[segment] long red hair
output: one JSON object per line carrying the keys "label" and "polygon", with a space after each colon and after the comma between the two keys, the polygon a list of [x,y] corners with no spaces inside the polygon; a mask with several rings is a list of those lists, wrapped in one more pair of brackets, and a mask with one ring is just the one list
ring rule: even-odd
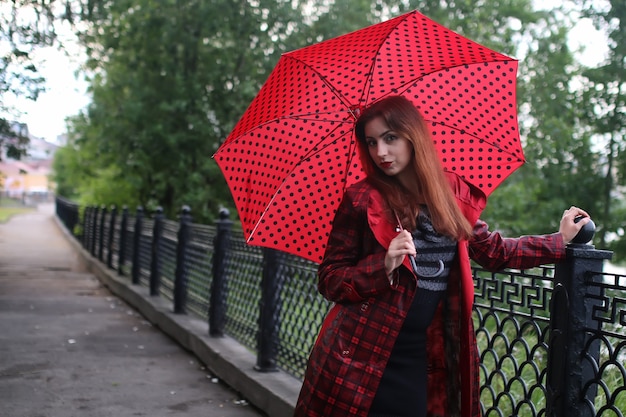
{"label": "long red hair", "polygon": [[[390,96],[374,103],[365,109],[357,119],[355,129],[361,163],[368,178],[387,200],[388,205],[391,211],[390,216],[395,222],[394,212],[398,215],[404,227],[412,231],[416,226],[416,217],[422,205],[426,206],[435,229],[441,234],[460,240],[470,238],[472,231],[472,227],[460,210],[445,174],[425,120],[415,106],[404,96]],[[365,128],[368,122],[378,117],[382,118],[391,129],[411,143],[413,150],[412,163],[405,169],[410,169],[415,177],[409,190],[395,177],[386,175],[371,158],[365,139]]]}

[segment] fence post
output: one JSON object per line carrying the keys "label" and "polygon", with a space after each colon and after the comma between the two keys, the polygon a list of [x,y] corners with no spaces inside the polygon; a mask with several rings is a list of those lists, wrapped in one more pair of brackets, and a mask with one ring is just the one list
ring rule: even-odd
{"label": "fence post", "polygon": [[177,238],[177,253],[174,286],[174,314],[182,314],[186,313],[187,290],[188,284],[188,268],[186,263],[188,246],[190,241],[191,233],[191,225],[192,219],[190,211],[190,207],[185,205],[181,210],[180,223]]}
{"label": "fence post", "polygon": [[65,227],[71,234],[75,238],[82,243],[82,235],[77,235],[76,231],[76,227],[78,223],[78,206],[74,203],[64,198],[59,196],[54,196],[55,206],[55,212],[57,216],[62,222]]}
{"label": "fence post", "polygon": [[104,238],[105,232],[105,223],[106,218],[107,210],[106,206],[102,205],[100,215],[99,229],[98,258],[101,261],[103,261]]}
{"label": "fence post", "polygon": [[149,284],[150,288],[150,296],[158,296],[160,287],[160,267],[161,261],[160,256],[162,240],[163,224],[164,215],[162,207],[159,206],[156,210],[153,227],[153,233],[151,251],[151,263]]}
{"label": "fence post", "polygon": [[112,205],[111,210],[109,225],[107,247],[107,266],[112,269],[113,268],[112,263],[115,232],[115,228],[117,213],[117,207],[114,205]]}
{"label": "fence post", "polygon": [[91,247],[91,227],[92,207],[86,206],[83,215],[84,220],[83,221],[83,235],[82,239],[83,247],[86,251],[90,251]]}
{"label": "fence post", "polygon": [[217,231],[213,242],[214,246],[213,263],[212,268],[213,278],[211,286],[209,309],[209,334],[214,337],[223,337],[224,331],[226,312],[227,271],[226,267],[228,254],[230,246],[230,237],[233,223],[229,218],[229,211],[223,207],[219,213],[219,218],[216,223],[217,227]]}
{"label": "fence post", "polygon": [[[72,235],[77,237],[78,241],[82,241],[82,235],[84,232],[84,228],[80,228],[76,229],[76,226],[79,225],[80,219],[80,209],[78,205],[72,205],[71,222],[71,231]],[[80,235],[76,234],[80,230]]]}
{"label": "fence post", "polygon": [[97,234],[98,228],[99,208],[94,206],[92,214],[91,237],[91,246],[90,251],[92,256],[96,257],[96,252]]}
{"label": "fence post", "polygon": [[582,243],[575,239],[575,243],[570,243],[567,247],[567,257],[565,261],[556,265],[554,287],[551,302],[550,336],[548,352],[548,362],[546,388],[547,394],[546,415],[550,417],[594,417],[595,413],[587,404],[593,404],[597,391],[597,385],[586,386],[587,382],[594,378],[594,368],[599,362],[600,348],[597,342],[589,343],[591,334],[585,329],[592,329],[598,325],[593,316],[593,307],[599,303],[600,286],[588,285],[602,280],[603,261],[612,258],[612,252],[597,250],[591,245]]}
{"label": "fence post", "polygon": [[127,206],[123,206],[122,213],[120,228],[120,241],[118,255],[118,275],[122,276],[124,274],[123,269],[126,257],[127,237],[128,215],[128,210]]}
{"label": "fence post", "polygon": [[260,311],[259,316],[258,347],[257,363],[254,369],[261,372],[272,372],[278,370],[276,363],[279,342],[278,335],[280,323],[281,299],[281,295],[283,283],[280,267],[282,257],[281,252],[273,249],[265,248],[263,250],[264,261],[261,287],[261,298],[259,307]]}
{"label": "fence post", "polygon": [[132,271],[132,284],[140,284],[140,252],[141,240],[143,221],[143,207],[139,206],[136,210],[136,214],[134,230],[133,243],[133,248]]}

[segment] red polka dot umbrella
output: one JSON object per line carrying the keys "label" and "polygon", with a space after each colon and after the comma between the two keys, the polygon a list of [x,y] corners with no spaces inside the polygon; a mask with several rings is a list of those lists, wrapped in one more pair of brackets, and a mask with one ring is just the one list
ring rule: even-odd
{"label": "red polka dot umbrella", "polygon": [[283,55],[257,95],[214,157],[225,177],[234,199],[248,243],[288,252],[316,262],[321,261],[334,215],[346,187],[364,177],[357,154],[353,128],[357,111],[390,94],[401,94],[413,101],[430,124],[432,135],[445,169],[456,172],[488,194],[524,162],[517,124],[516,87],[517,61],[487,48],[457,34],[414,11],[387,21]]}

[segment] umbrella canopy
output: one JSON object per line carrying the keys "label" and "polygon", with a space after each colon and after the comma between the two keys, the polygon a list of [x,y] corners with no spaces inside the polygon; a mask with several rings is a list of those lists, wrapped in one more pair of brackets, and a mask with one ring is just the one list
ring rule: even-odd
{"label": "umbrella canopy", "polygon": [[334,215],[346,187],[364,177],[357,153],[353,129],[356,117],[361,109],[389,95],[400,94],[411,100],[427,119],[444,168],[457,173],[489,195],[507,176],[524,163],[517,122],[516,89],[517,61],[459,35],[414,11],[381,23],[282,55],[268,79],[214,157],[224,175],[233,196],[248,243],[289,252],[316,262],[321,261]]}

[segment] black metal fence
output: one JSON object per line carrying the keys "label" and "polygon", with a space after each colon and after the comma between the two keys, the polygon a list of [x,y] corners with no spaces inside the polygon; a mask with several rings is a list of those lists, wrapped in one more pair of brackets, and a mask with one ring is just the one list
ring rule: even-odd
{"label": "black metal fence", "polygon": [[[230,336],[257,353],[256,369],[261,372],[282,370],[299,378],[303,375],[308,355],[329,305],[316,291],[317,264],[274,250],[248,246],[241,232],[234,229],[226,211],[222,211],[215,225],[193,224],[188,208],[183,208],[177,221],[165,219],[160,209],[148,217],[140,207],[135,213],[104,207],[81,207],[58,197],[56,206],[58,217],[92,255],[135,284],[149,287],[151,295],[164,297],[172,301],[173,312],[192,314],[208,321],[211,337]],[[553,267],[547,266],[527,271],[508,270],[492,273],[473,267],[476,293],[474,319],[481,360],[481,400],[483,416],[626,417],[626,276],[602,273],[603,263],[612,253],[581,244],[568,246],[568,261]]]}

